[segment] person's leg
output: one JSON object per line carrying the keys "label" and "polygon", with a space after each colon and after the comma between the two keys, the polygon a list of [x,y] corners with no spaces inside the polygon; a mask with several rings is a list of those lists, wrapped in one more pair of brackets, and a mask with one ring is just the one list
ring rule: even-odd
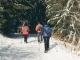
{"label": "person's leg", "polygon": [[22,35],[24,36],[24,42],[26,42],[26,35]]}
{"label": "person's leg", "polygon": [[42,37],[44,38],[44,43],[45,51],[47,51],[47,42],[46,37]]}
{"label": "person's leg", "polygon": [[38,33],[38,42],[40,42],[40,33]]}
{"label": "person's leg", "polygon": [[49,37],[47,37],[47,50],[49,50]]}
{"label": "person's leg", "polygon": [[43,37],[41,33],[41,43],[43,41]]}
{"label": "person's leg", "polygon": [[28,43],[27,40],[28,35],[25,36],[26,39],[26,43]]}
{"label": "person's leg", "polygon": [[27,35],[24,35],[24,42],[28,43],[27,42]]}

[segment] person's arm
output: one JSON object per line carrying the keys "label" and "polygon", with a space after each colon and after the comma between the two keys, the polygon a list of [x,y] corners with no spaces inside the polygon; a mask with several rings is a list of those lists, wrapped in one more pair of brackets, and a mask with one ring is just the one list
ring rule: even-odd
{"label": "person's arm", "polygon": [[35,29],[37,31],[38,30],[37,25]]}
{"label": "person's arm", "polygon": [[50,27],[49,26],[49,31],[51,37],[52,32]]}

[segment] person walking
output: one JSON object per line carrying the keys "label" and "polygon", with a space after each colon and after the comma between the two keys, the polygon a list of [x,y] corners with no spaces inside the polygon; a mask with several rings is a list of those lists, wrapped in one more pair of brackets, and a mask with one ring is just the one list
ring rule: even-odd
{"label": "person walking", "polygon": [[28,35],[30,31],[30,29],[26,22],[25,22],[24,26],[23,26],[21,31],[24,37],[24,42],[27,43],[28,43],[27,40]]}
{"label": "person walking", "polygon": [[37,23],[39,24],[37,24],[35,29],[38,35],[38,43],[41,43],[43,41],[41,33],[41,30],[43,26],[40,24],[40,22]]}
{"label": "person walking", "polygon": [[47,53],[49,49],[49,40],[51,36],[51,30],[47,23],[45,23],[42,28],[41,33],[42,34],[44,39],[44,43],[45,51],[43,52]]}

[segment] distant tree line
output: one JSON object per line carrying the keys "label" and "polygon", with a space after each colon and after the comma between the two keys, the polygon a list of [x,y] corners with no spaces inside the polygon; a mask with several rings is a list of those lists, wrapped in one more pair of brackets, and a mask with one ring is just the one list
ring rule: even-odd
{"label": "distant tree line", "polygon": [[0,30],[4,33],[2,34],[8,35],[9,33],[13,33],[17,32],[19,26],[22,26],[23,22],[28,21],[28,23],[31,29],[31,32],[29,33],[35,33],[35,27],[38,21],[42,22],[40,23],[45,22],[46,14],[45,15],[46,10],[46,6],[44,1],[42,0],[0,0]]}

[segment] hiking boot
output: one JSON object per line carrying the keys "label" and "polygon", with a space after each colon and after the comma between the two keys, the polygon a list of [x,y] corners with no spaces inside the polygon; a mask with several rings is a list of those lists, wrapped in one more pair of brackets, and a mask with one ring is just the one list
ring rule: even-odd
{"label": "hiking boot", "polygon": [[27,41],[26,43],[28,43]]}
{"label": "hiking boot", "polygon": [[39,42],[42,43],[44,41]]}
{"label": "hiking boot", "polygon": [[40,44],[42,42],[37,42]]}
{"label": "hiking boot", "polygon": [[48,52],[50,50],[48,47]]}
{"label": "hiking boot", "polygon": [[23,42],[27,43],[29,42],[25,41]]}
{"label": "hiking boot", "polygon": [[44,53],[47,53],[49,51],[44,51]]}

